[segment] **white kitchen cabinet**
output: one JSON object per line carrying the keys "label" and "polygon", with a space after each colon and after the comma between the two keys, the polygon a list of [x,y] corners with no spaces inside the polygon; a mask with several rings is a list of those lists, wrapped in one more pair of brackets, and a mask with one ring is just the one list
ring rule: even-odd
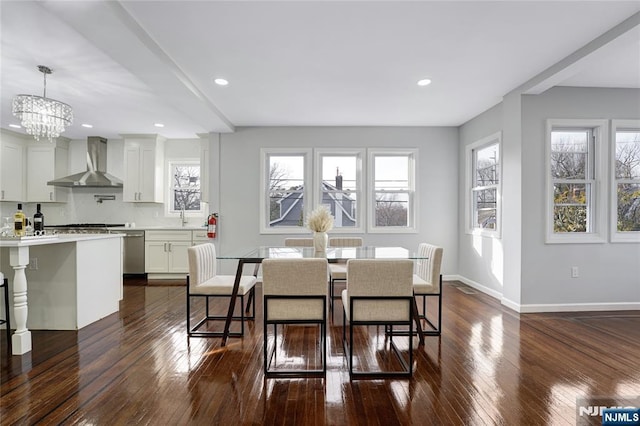
{"label": "white kitchen cabinet", "polygon": [[69,190],[68,188],[47,185],[48,181],[68,175],[68,144],[62,141],[58,141],[54,144],[35,144],[27,146],[27,171],[26,175],[27,185],[27,196],[26,198],[28,202],[66,202]]}
{"label": "white kitchen cabinet", "polygon": [[145,272],[150,275],[149,278],[162,278],[162,275],[156,274],[178,274],[185,275],[188,271],[188,259],[187,250],[192,244],[192,232],[188,230],[148,230],[145,233]]}
{"label": "white kitchen cabinet", "polygon": [[3,134],[0,143],[0,201],[7,201],[24,202],[24,153],[23,144],[18,141],[11,141],[11,136]]}
{"label": "white kitchen cabinet", "polygon": [[164,138],[157,136],[151,137],[125,137],[124,146],[124,165],[123,202],[147,202],[162,203],[164,199]]}

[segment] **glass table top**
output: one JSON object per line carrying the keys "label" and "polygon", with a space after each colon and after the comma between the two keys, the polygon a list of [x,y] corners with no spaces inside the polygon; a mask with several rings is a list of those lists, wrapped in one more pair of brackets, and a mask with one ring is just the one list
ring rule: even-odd
{"label": "glass table top", "polygon": [[233,252],[224,253],[216,255],[218,259],[233,259],[258,260],[272,258],[325,258],[329,260],[368,259],[424,259],[424,256],[420,256],[418,252],[401,247],[382,247],[374,246],[352,247],[328,247],[326,252],[316,252],[313,247],[277,247],[265,246],[251,249],[240,250]]}

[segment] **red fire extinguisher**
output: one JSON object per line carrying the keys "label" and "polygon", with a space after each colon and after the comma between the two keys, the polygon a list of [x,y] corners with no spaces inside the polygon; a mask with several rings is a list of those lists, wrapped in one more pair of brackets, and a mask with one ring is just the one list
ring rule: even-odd
{"label": "red fire extinguisher", "polygon": [[207,230],[207,237],[210,238],[216,238],[216,234],[217,220],[218,215],[217,213],[213,213],[208,216],[207,225],[208,223]]}

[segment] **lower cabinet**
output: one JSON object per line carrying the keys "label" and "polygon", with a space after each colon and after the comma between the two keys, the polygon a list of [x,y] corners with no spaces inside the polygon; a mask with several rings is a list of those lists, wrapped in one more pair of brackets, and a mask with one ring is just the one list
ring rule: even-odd
{"label": "lower cabinet", "polygon": [[148,274],[161,273],[173,274],[175,273],[184,274],[188,273],[188,261],[187,250],[192,244],[192,235],[191,231],[180,231],[165,230],[161,231],[145,231],[145,272]]}
{"label": "lower cabinet", "polygon": [[207,237],[206,230],[147,230],[145,233],[145,271],[150,279],[174,278],[185,277],[188,272],[188,258],[187,249],[193,245],[200,244],[210,241]]}

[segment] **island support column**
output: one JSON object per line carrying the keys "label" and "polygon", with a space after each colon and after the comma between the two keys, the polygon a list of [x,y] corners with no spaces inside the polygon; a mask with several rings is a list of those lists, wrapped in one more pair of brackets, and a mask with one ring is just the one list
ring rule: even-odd
{"label": "island support column", "polygon": [[27,281],[25,273],[25,269],[29,262],[29,247],[12,247],[10,250],[10,265],[14,268],[13,289],[13,306],[16,330],[12,337],[12,351],[13,355],[22,355],[32,350],[32,345],[31,332],[26,328],[28,312],[27,299]]}

